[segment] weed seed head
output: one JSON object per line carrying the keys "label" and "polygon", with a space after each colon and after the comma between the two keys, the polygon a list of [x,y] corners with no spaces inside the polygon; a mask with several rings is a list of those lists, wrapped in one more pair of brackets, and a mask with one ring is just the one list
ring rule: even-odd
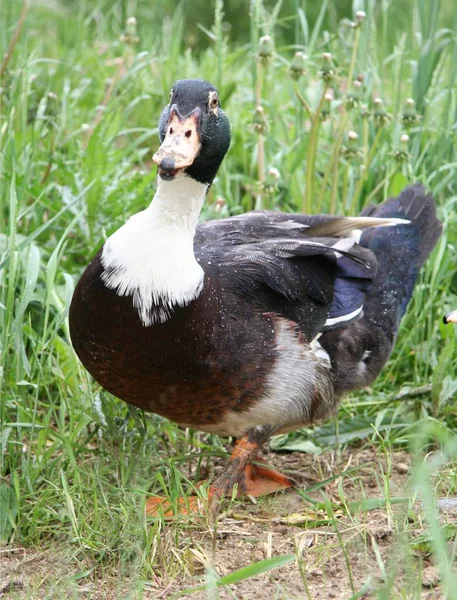
{"label": "weed seed head", "polygon": [[290,66],[290,74],[293,80],[298,80],[303,76],[305,72],[305,63],[307,58],[303,52],[296,52]]}
{"label": "weed seed head", "polygon": [[320,77],[327,83],[329,83],[336,78],[336,69],[333,63],[333,59],[332,54],[328,52],[324,52],[321,56],[322,60],[322,64],[319,73]]}
{"label": "weed seed head", "polygon": [[405,133],[400,136],[400,143],[398,148],[394,148],[390,154],[394,159],[397,163],[401,164],[409,162],[408,144],[410,139],[408,134]]}
{"label": "weed seed head", "polygon": [[126,28],[124,33],[120,37],[120,41],[125,44],[133,46],[139,43],[139,37],[137,31],[137,21],[135,17],[129,17],[126,22]]}
{"label": "weed seed head", "polygon": [[376,127],[381,127],[387,124],[391,117],[387,112],[384,106],[382,99],[378,97],[374,99],[374,106],[375,104],[373,116],[374,122]]}
{"label": "weed seed head", "polygon": [[261,61],[265,64],[270,60],[273,54],[273,50],[274,50],[272,38],[267,35],[260,38],[259,49],[258,53]]}
{"label": "weed seed head", "polygon": [[346,99],[346,107],[349,109],[356,108],[360,105],[362,84],[360,80],[357,79],[353,82],[351,90],[348,93]]}
{"label": "weed seed head", "polygon": [[258,134],[264,134],[267,129],[267,120],[262,106],[257,106],[254,114],[252,122],[253,128]]}
{"label": "weed seed head", "polygon": [[405,106],[403,110],[401,119],[403,124],[406,128],[409,128],[416,124],[421,120],[421,116],[417,112],[415,106],[415,100],[409,97],[406,101]]}
{"label": "weed seed head", "polygon": [[224,208],[226,204],[226,200],[223,197],[219,196],[216,199],[215,203],[214,208],[216,212],[221,212],[223,208]]}
{"label": "weed seed head", "polygon": [[262,187],[264,192],[271,194],[275,193],[278,189],[278,185],[280,177],[280,173],[278,169],[271,167],[268,171],[264,181],[262,183]]}
{"label": "weed seed head", "polygon": [[359,137],[355,131],[351,130],[347,134],[347,143],[343,146],[342,151],[342,156],[348,160],[353,160],[361,157],[362,153],[359,147],[358,141]]}
{"label": "weed seed head", "polygon": [[356,27],[360,27],[363,22],[365,21],[366,17],[366,13],[363,11],[357,11],[355,17],[356,15],[356,21],[354,25]]}
{"label": "weed seed head", "polygon": [[330,115],[331,111],[331,103],[334,99],[334,93],[332,89],[328,89],[324,96],[325,102],[323,103],[319,117],[321,121],[325,121]]}
{"label": "weed seed head", "polygon": [[363,120],[364,119],[368,119],[370,116],[370,112],[367,104],[361,104],[360,109],[360,114]]}
{"label": "weed seed head", "polygon": [[44,113],[43,117],[49,120],[53,120],[59,116],[60,112],[60,107],[58,101],[58,97],[56,93],[51,91],[47,93]]}

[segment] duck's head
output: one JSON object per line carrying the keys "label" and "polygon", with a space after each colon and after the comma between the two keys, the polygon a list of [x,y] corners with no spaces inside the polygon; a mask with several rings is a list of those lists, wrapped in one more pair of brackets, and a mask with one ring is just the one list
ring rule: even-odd
{"label": "duck's head", "polygon": [[154,162],[158,164],[158,174],[164,181],[170,181],[183,173],[202,183],[211,184],[230,145],[230,125],[227,117],[220,107],[217,89],[206,81],[197,79],[178,80],[172,87],[169,104],[164,108],[159,121],[159,134],[161,145],[153,157]]}

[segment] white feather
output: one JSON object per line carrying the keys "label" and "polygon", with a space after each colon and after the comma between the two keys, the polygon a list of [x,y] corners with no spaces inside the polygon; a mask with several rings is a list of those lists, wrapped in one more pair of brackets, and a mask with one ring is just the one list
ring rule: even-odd
{"label": "white feather", "polygon": [[[349,252],[355,244],[356,242],[354,235],[355,232],[352,232],[351,236],[339,239],[335,244],[333,244],[332,248],[344,251],[345,252]],[[343,256],[340,252],[335,252],[336,257],[339,258]],[[360,240],[357,240],[357,244],[358,242]],[[360,231],[361,234],[361,230]]]}
{"label": "white feather", "polygon": [[[159,178],[157,191],[151,204],[147,209],[134,215],[107,240],[103,248],[101,260],[105,270],[101,278],[107,287],[116,291],[119,296],[132,296],[134,304],[144,325],[149,326],[156,322],[165,322],[170,316],[173,306],[185,306],[198,297],[202,289],[204,273],[194,256],[193,247],[193,240],[200,212],[209,187],[184,175],[178,175],[174,180],[167,182]],[[154,308],[156,304],[164,308]]]}
{"label": "white feather", "polygon": [[[302,342],[286,320],[278,318],[275,325],[277,357],[273,368],[267,379],[265,392],[251,407],[244,410],[228,410],[220,421],[214,424],[196,425],[196,429],[220,435],[242,436],[250,429],[272,424],[278,426],[276,433],[291,431],[304,424],[308,423],[312,397],[318,391],[320,395],[320,404],[317,411],[316,418],[326,414],[334,401],[330,358],[326,351],[322,348],[316,338],[310,345]],[[320,408],[322,415],[318,414]]]}
{"label": "white feather", "polygon": [[332,326],[336,324],[346,322],[344,321],[349,321],[360,315],[363,309],[363,305],[362,305],[350,313],[337,317],[329,318],[326,321],[324,327],[327,327]]}

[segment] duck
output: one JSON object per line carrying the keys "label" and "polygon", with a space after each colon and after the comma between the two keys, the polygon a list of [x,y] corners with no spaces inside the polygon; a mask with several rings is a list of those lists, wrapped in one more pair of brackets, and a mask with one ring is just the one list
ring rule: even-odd
{"label": "duck", "polygon": [[[217,88],[200,78],[175,81],[159,120],[160,146],[152,157],[157,166],[157,189],[149,206],[131,217],[105,241],[78,281],[70,306],[69,322],[72,344],[82,364],[103,389],[130,404],[196,430],[237,438],[226,469],[208,488],[209,502],[219,501],[236,486],[238,493],[256,497],[295,486],[295,480],[269,467],[257,454],[271,436],[294,430],[334,414],[343,395],[372,384],[389,357],[421,267],[431,253],[442,231],[433,198],[419,183],[411,185],[394,198],[367,208],[358,217],[296,214],[273,211],[254,211],[236,216],[199,223],[200,211],[231,142],[230,121],[221,107]],[[146,503],[148,515],[164,509],[164,498],[151,496]]]}

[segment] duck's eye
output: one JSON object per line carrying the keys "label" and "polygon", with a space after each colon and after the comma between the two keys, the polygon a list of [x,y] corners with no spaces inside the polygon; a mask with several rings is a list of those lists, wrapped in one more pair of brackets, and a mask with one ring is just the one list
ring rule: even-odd
{"label": "duck's eye", "polygon": [[209,108],[212,110],[214,110],[218,108],[219,104],[219,99],[217,93],[213,91],[214,92],[210,92],[209,97]]}

